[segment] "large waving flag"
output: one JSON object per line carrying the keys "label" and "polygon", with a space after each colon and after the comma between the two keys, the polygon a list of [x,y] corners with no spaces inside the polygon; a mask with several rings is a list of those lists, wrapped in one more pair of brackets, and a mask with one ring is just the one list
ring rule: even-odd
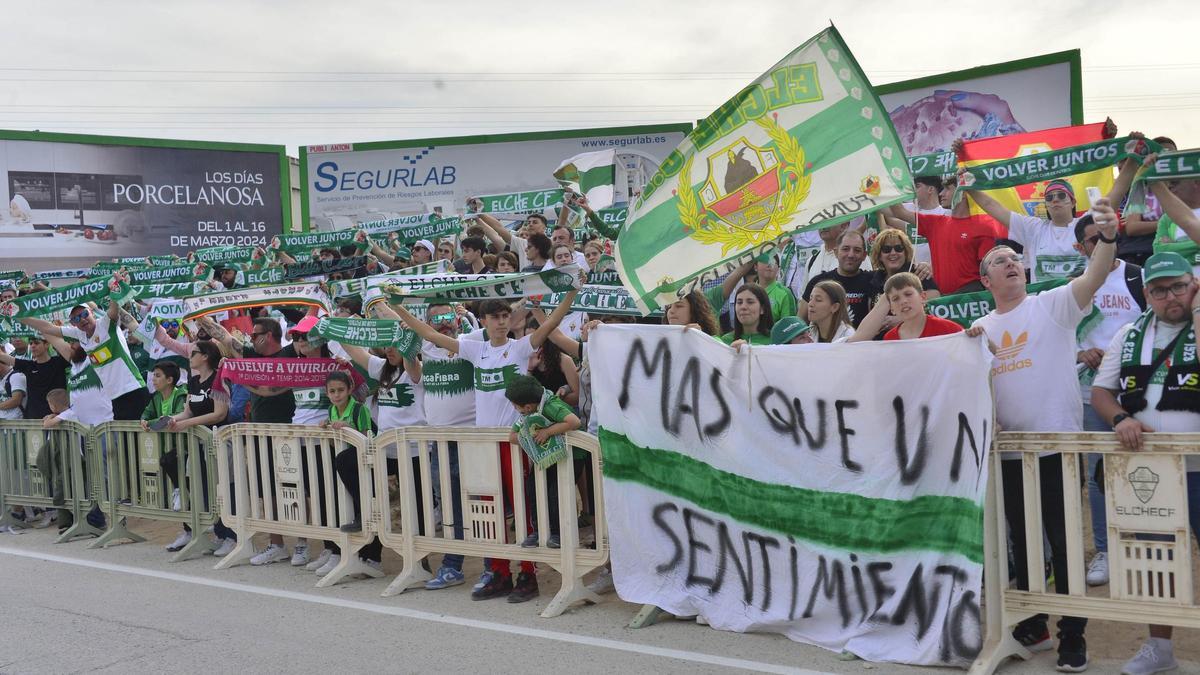
{"label": "large waving flag", "polygon": [[[960,162],[966,167],[1097,142],[1105,139],[1106,122],[1055,128],[965,142]],[[1011,211],[1044,217],[1044,188],[1047,182],[1036,182],[1016,187],[991,190],[986,192]],[[1072,184],[1077,201],[1077,210],[1084,211],[1091,207],[1085,188],[1091,185],[1100,189],[1101,194],[1107,194],[1114,182],[1113,166],[1109,165],[1099,169],[1070,176],[1067,180]],[[973,213],[983,213],[972,201],[971,208]]]}
{"label": "large waving flag", "polygon": [[852,219],[866,211],[908,199],[912,192],[911,176],[892,123],[836,29],[829,28],[802,45],[706,118],[661,165],[631,209],[615,250],[621,278],[644,313],[671,302],[695,286],[705,271],[735,257],[747,258],[772,249],[779,238],[796,231],[824,228]]}
{"label": "large waving flag", "polygon": [[579,154],[564,161],[553,174],[560,185],[586,197],[591,208],[597,211],[612,206],[614,199],[614,190],[616,171],[615,149]]}

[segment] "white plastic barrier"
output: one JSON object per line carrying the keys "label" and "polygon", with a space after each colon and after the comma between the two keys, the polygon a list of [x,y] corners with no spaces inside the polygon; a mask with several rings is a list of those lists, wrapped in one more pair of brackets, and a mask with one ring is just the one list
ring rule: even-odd
{"label": "white plastic barrier", "polygon": [[[535,470],[536,530],[539,536],[538,546],[524,549],[519,544],[528,534],[522,462],[523,452],[514,444],[509,453],[513,478],[512,495],[514,537],[508,537],[509,528],[504,509],[500,444],[509,442],[508,428],[410,427],[385,431],[373,440],[376,495],[388,495],[385,449],[392,447],[399,458],[400,523],[393,523],[389,507],[377,508],[378,521],[374,524],[383,543],[403,557],[403,569],[382,595],[394,595],[431,577],[418,563],[432,552],[543,563],[560,572],[563,584],[541,616],[556,617],[577,601],[598,602],[600,598],[586,588],[581,577],[607,562],[609,553],[602,487],[602,461],[597,438],[577,431],[567,435],[569,455],[556,465],[560,548],[547,547],[550,530],[546,471]],[[595,542],[589,547],[580,546],[573,455],[575,448],[588,454],[589,479],[595,487]],[[450,442],[457,444],[463,539],[454,539]],[[407,448],[414,443],[420,448],[419,475],[414,475]],[[423,503],[424,528],[418,528],[416,501],[418,480]],[[441,496],[441,522],[434,522],[434,490]],[[433,480],[431,448],[436,454],[439,469],[437,485]]]}
{"label": "white plastic barrier", "polygon": [[[334,456],[347,447],[356,449],[359,457],[372,461],[371,445],[363,435],[348,429],[335,430],[303,425],[267,424],[237,424],[218,429],[214,439],[218,471],[217,499],[220,507],[222,522],[237,533],[238,545],[214,567],[222,570],[249,560],[254,554],[251,538],[259,532],[306,538],[311,542],[332,541],[342,549],[340,563],[317,583],[318,588],[330,586],[350,575],[382,576],[379,571],[364,564],[356,553],[372,540],[375,502],[368,498],[361,499],[363,513],[355,514],[351,497],[335,473]],[[374,483],[370,461],[359,465],[359,484],[368,488]],[[357,517],[363,524],[362,532],[344,533],[339,528]]]}
{"label": "white plastic barrier", "polygon": [[[197,534],[217,521],[219,511],[215,495],[217,469],[212,455],[212,432],[204,427],[192,427],[180,432],[163,432],[143,431],[138,422],[120,421],[98,425],[94,431],[94,445],[106,455],[107,485],[97,496],[99,504],[108,516],[109,529],[88,547],[105,548],[120,540],[145,541],[144,537],[129,529],[127,517],[132,517],[188,524],[196,534],[186,546],[172,557],[171,562],[183,561],[202,554],[210,545],[208,538]],[[164,455],[174,453],[180,484],[173,483],[161,462]],[[177,489],[180,494],[180,509],[175,511],[172,504],[172,492]]]}
{"label": "white plastic barrier", "polygon": [[[0,421],[0,525],[27,526],[11,517],[13,506],[36,507],[71,512],[73,524],[57,538],[56,544],[81,536],[99,536],[103,531],[88,524],[85,517],[102,482],[102,461],[99,452],[94,450],[93,437],[90,428],[74,422],[62,422],[52,429],[43,429],[41,420]],[[61,500],[53,499],[52,488],[58,482],[61,486]],[[43,467],[57,475],[53,477],[43,474]]]}
{"label": "white plastic barrier", "polygon": [[[1195,602],[1184,458],[1200,451],[1200,434],[1145,434],[1145,451],[1133,453],[1123,451],[1112,433],[1028,433],[1004,432],[997,435],[993,448],[985,522],[985,556],[986,640],[971,673],[991,673],[1011,655],[1026,659],[1032,655],[1010,635],[1017,622],[1039,613],[1138,623],[1200,628],[1200,606]],[[1104,454],[1105,499],[1108,528],[1110,581],[1107,598],[1086,596],[1081,472],[1089,452]],[[1061,452],[1069,591],[1061,595],[1046,588],[1038,453]],[[1028,565],[1030,590],[1007,589],[1008,572],[1007,539],[1001,476],[1001,452],[1022,452],[1027,557],[1014,563]],[[1174,541],[1148,540],[1146,534],[1174,536]]]}

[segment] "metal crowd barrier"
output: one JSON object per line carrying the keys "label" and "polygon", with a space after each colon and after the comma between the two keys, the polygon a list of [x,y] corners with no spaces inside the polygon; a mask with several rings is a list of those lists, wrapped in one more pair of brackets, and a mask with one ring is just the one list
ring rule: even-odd
{"label": "metal crowd barrier", "polygon": [[[991,674],[1008,657],[1030,658],[1031,654],[1012,637],[1011,631],[1019,621],[1038,613],[1147,624],[1151,623],[1200,629],[1200,608],[1195,599],[1184,457],[1200,451],[1200,434],[1144,434],[1145,450],[1138,452],[1124,452],[1112,433],[1043,433],[1001,432],[993,444],[985,518],[985,642],[970,672]],[[1086,467],[1087,453],[1103,453],[1110,578],[1106,598],[1086,595],[1083,516],[1080,466]],[[1069,594],[1058,594],[1045,587],[1041,479],[1038,452],[1061,452]],[[1021,452],[1027,559],[1014,562],[1029,569],[1029,591],[1009,589],[1006,525],[1001,477],[1002,452]]]}
{"label": "metal crowd barrier", "polygon": [[[220,507],[222,522],[238,534],[238,545],[216,565],[214,569],[225,569],[249,560],[255,554],[251,539],[256,532],[306,538],[311,542],[332,541],[342,549],[339,565],[317,583],[317,587],[331,586],[347,576],[358,574],[380,576],[378,571],[362,563],[357,552],[374,539],[375,505],[374,499],[362,498],[362,513],[354,514],[351,497],[335,473],[334,456],[345,448],[355,448],[359,457],[359,483],[365,491],[375,484],[372,474],[373,446],[365,436],[348,429],[335,430],[303,425],[277,424],[237,424],[219,428],[214,439],[218,472],[217,500]],[[357,514],[363,525],[361,533],[343,533],[339,527],[354,520]]]}
{"label": "metal crowd barrier", "polygon": [[[582,576],[608,562],[609,551],[602,490],[602,461],[597,438],[575,431],[566,436],[569,449],[587,452],[589,479],[595,487],[595,541],[589,546],[580,545],[573,453],[556,464],[560,548],[547,547],[550,513],[545,470],[534,470],[538,546],[525,549],[518,544],[528,536],[522,451],[514,444],[510,451],[514,537],[510,537],[503,497],[500,444],[509,442],[508,428],[418,427],[390,429],[375,437],[373,461],[377,495],[388,495],[386,449],[393,446],[399,462],[400,523],[392,522],[391,509],[382,504],[374,511],[379,520],[373,524],[383,544],[397,552],[403,559],[403,569],[382,595],[390,597],[432,577],[418,564],[431,553],[530,561],[546,564],[561,573],[562,585],[541,616],[556,617],[577,601],[599,602],[599,597],[586,588]],[[455,539],[450,442],[456,443],[463,539]],[[419,475],[414,475],[411,461],[406,461],[410,442],[419,446]],[[416,502],[418,481],[421,488],[423,523],[418,524]],[[434,491],[441,497],[441,522],[434,522]],[[435,454],[439,469],[435,485],[430,448]]]}
{"label": "metal crowd barrier", "polygon": [[[86,515],[102,484],[102,461],[95,461],[93,455],[93,438],[89,427],[70,421],[62,422],[52,429],[43,429],[41,420],[0,421],[0,525],[29,527],[11,516],[13,506],[57,509],[71,513],[74,523],[57,538],[56,543],[62,543],[81,536],[100,536],[104,531],[87,523]],[[52,492],[57,485],[61,491],[60,499],[56,499]]]}
{"label": "metal crowd barrier", "polygon": [[[145,432],[138,422],[118,421],[98,425],[94,431],[95,447],[105,448],[107,457],[107,494],[97,495],[101,507],[109,517],[109,528],[88,548],[105,548],[119,540],[145,541],[144,537],[128,529],[126,516],[186,524],[190,526],[194,535],[191,541],[173,556],[172,562],[182,561],[202,554],[211,547],[209,539],[200,534],[217,520],[219,512],[215,496],[216,465],[212,451],[212,432],[204,427],[191,427],[181,432]],[[179,485],[172,481],[161,461],[172,452],[180,479]],[[172,507],[174,489],[180,493],[179,511]]]}

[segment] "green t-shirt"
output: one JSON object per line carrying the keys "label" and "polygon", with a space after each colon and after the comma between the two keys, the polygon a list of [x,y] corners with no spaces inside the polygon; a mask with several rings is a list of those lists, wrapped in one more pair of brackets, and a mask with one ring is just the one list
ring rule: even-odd
{"label": "green t-shirt", "polygon": [[153,395],[142,416],[142,420],[149,421],[156,420],[164,416],[172,416],[183,412],[188,397],[186,387],[178,386],[165,399],[162,394],[156,391]]}
{"label": "green t-shirt", "polygon": [[341,421],[349,425],[357,431],[365,435],[371,433],[372,421],[369,412],[365,406],[354,400],[350,400],[344,411],[339,413],[334,405],[329,407],[329,422]]}
{"label": "green t-shirt", "polygon": [[1188,262],[1194,266],[1200,265],[1200,245],[1193,241],[1183,229],[1178,227],[1168,215],[1164,214],[1159,219],[1153,243],[1153,253],[1166,252],[1175,252],[1183,256]]}
{"label": "green t-shirt", "polygon": [[771,304],[772,314],[775,322],[786,316],[796,316],[797,312],[797,301],[791,289],[776,280],[764,289]]}
{"label": "green t-shirt", "polygon": [[561,422],[574,413],[570,406],[548,390],[544,390],[539,409],[532,413],[521,416],[511,428],[517,435],[519,444],[537,468],[544,469],[566,457],[566,443],[562,434],[552,436],[539,446],[532,437],[535,432]]}
{"label": "green t-shirt", "polygon": [[[740,338],[752,345],[771,345],[770,335],[755,334],[745,334]],[[721,341],[728,345],[735,341],[734,332],[729,332],[720,337]]]}
{"label": "green t-shirt", "polygon": [[715,315],[718,316],[721,314],[722,308],[726,299],[722,284],[718,284],[702,292],[708,301]]}

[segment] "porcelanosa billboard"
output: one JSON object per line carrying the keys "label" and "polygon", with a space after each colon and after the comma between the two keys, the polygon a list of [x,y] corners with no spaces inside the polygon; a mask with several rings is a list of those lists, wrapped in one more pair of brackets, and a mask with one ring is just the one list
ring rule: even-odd
{"label": "porcelanosa billboard", "polygon": [[[618,175],[614,190],[616,203],[627,202],[657,170],[662,160],[681,142],[692,125],[680,124],[399,141],[313,145],[301,148],[304,218],[311,230],[343,229],[365,221],[439,211],[448,215],[463,212],[467,197],[482,195],[529,192],[557,187],[552,174],[564,159],[580,154],[612,148],[616,150]],[[547,216],[553,213],[552,205],[547,205]]]}
{"label": "porcelanosa billboard", "polygon": [[97,259],[170,253],[183,254],[198,247],[264,245],[282,231],[288,212],[286,157],[282,146],[210,143],[0,131],[0,196],[10,208],[0,210],[0,259],[20,262],[19,267],[32,271],[64,266],[71,261],[89,262]]}

